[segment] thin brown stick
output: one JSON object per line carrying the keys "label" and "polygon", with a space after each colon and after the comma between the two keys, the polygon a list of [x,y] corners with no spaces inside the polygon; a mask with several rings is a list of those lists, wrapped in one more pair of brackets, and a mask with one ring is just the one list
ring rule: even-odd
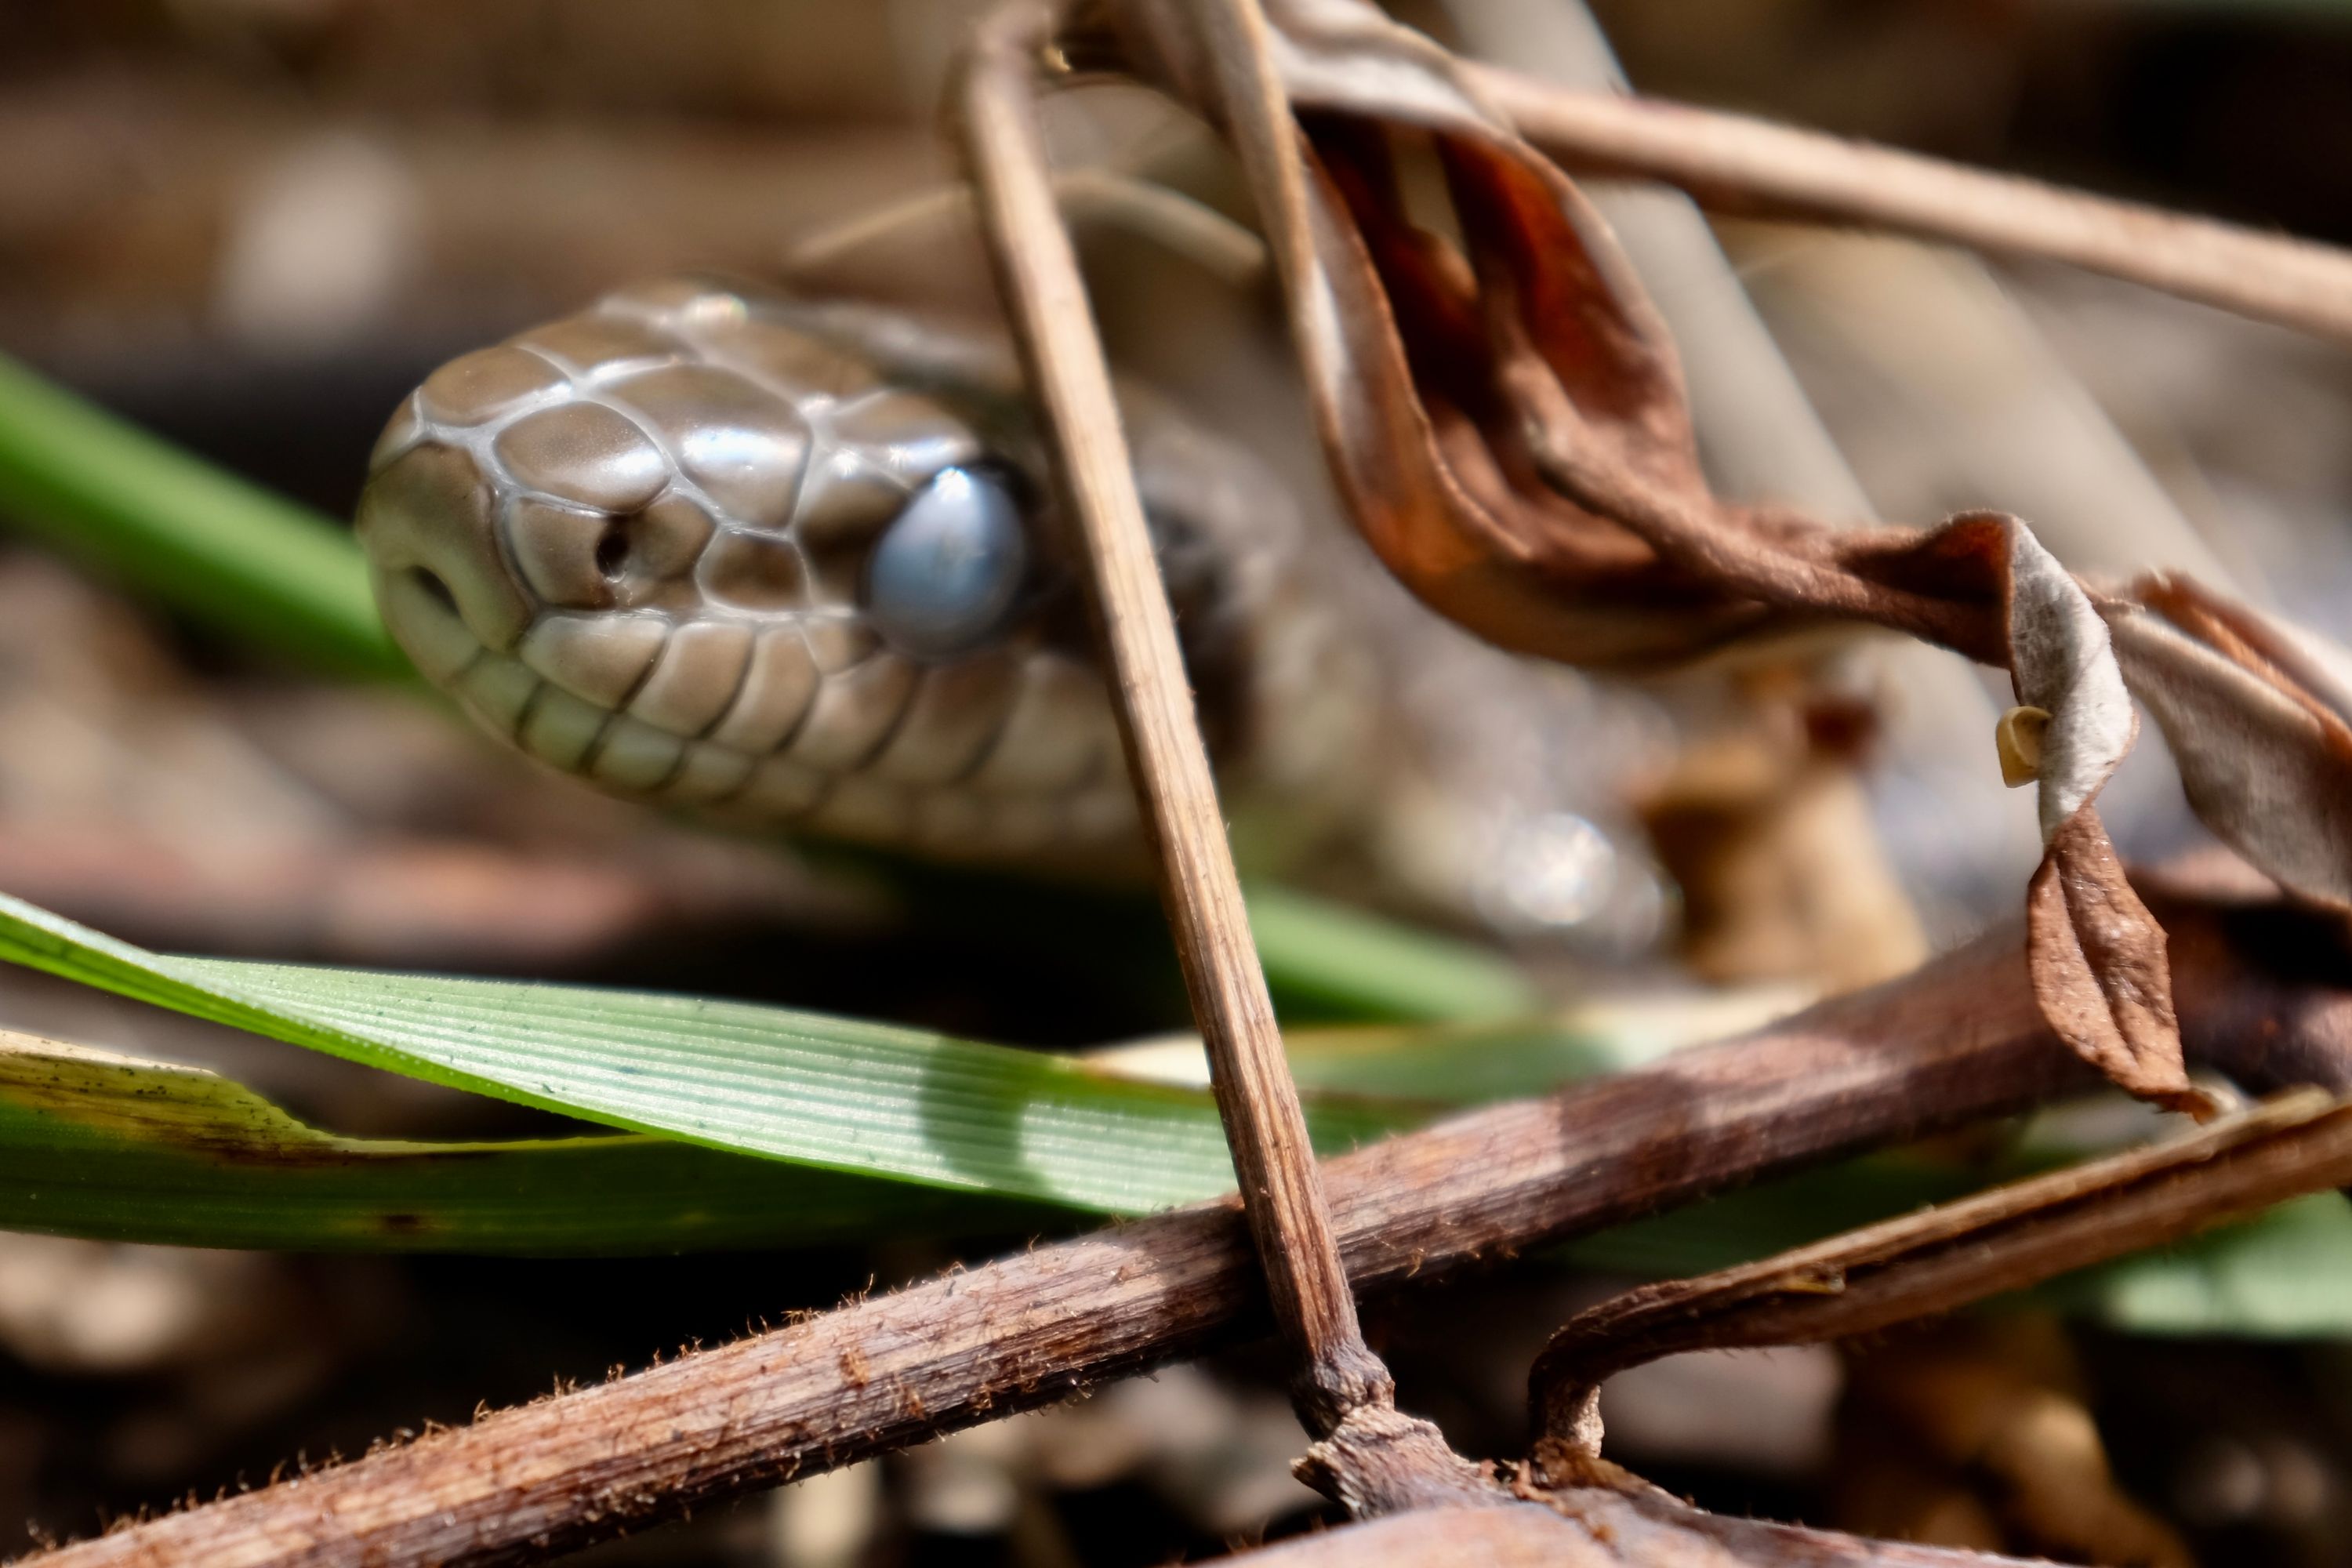
{"label": "thin brown stick", "polygon": [[2028,1179],[1728,1270],[1640,1288],[1580,1313],[1555,1334],[1530,1373],[1530,1413],[1542,1434],[1597,1454],[1601,1435],[1597,1405],[1600,1384],[1620,1371],[1684,1351],[1820,1342],[1877,1331],[2186,1237],[2297,1196],[2352,1184],[2352,1107],[2320,1090],[2298,1090],[2192,1134]]}
{"label": "thin brown stick", "polygon": [[1206,1043],[1216,1095],[1277,1324],[1303,1364],[1296,1395],[1311,1430],[1328,1436],[1352,1409],[1392,1403],[1392,1379],[1365,1344],[1247,919],[1166,595],[1139,502],[1101,344],[1071,245],[1060,219],[1034,104],[1037,66],[1052,21],[1046,9],[1019,0],[992,13],[976,31],[960,94],[962,129],[971,153],[992,260],[1056,458],[1058,475],[1083,538],[1093,604],[1126,749],[1196,1020]]}
{"label": "thin brown stick", "polygon": [[2352,255],[2332,247],[1964,167],[1933,158],[1731,113],[1650,99],[1559,88],[1496,68],[1471,67],[1479,89],[1527,137],[1575,170],[1654,179],[1679,187],[1713,211],[1844,222],[1964,245],[1988,252],[2058,260],[2352,346]]}
{"label": "thin brown stick", "polygon": [[[145,1568],[474,1568],[578,1546],[725,1498],[896,1448],[1188,1354],[1264,1322],[1265,1305],[1246,1233],[1229,1199],[1042,1247],[586,1390],[494,1415],[331,1469],[126,1529],[39,1559],[44,1568],[138,1564]],[[1481,1110],[1330,1163],[1326,1174],[1343,1256],[1359,1287],[1391,1286],[1603,1226],[1762,1175],[2027,1105],[2093,1079],[2047,1033],[2029,994],[2019,936],[2011,931],[1878,990],[1838,1000],[1742,1038],[1544,1099]],[[2352,994],[2296,975],[2343,972],[2343,950],[2320,922],[2269,904],[2233,910],[2168,901],[2183,1032],[2202,1058],[2260,1083],[2316,1077],[2339,1085],[2352,1062]],[[2253,967],[2250,952],[2293,966],[2284,979]]]}

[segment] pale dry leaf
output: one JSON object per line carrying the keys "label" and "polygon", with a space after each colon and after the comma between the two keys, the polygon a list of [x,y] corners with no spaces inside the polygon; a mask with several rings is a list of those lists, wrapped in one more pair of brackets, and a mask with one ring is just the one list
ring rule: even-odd
{"label": "pale dry leaf", "polygon": [[2131,700],[2109,643],[2107,628],[2084,591],[2023,523],[2011,519],[2008,526],[2008,626],[2012,679],[2019,702],[2051,715],[2042,737],[2038,778],[2038,812],[2044,846],[2050,845],[2065,824],[2089,805],[2130,748],[2137,725]]}
{"label": "pale dry leaf", "polygon": [[2109,626],[2124,677],[2166,735],[2193,809],[2213,833],[2293,894],[2336,910],[2352,911],[2352,717],[2343,650],[2175,579],[2152,579],[2136,586],[2143,605],[2115,604],[2108,608]]}

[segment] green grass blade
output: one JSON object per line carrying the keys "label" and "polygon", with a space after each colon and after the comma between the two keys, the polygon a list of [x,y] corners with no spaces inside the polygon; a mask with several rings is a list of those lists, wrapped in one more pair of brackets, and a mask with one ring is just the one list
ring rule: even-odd
{"label": "green grass blade", "polygon": [[0,355],[0,510],[13,522],[220,630],[301,660],[343,672],[382,676],[406,674],[376,615],[361,552],[348,532],[326,518],[177,448],[44,379],[16,361]]}
{"label": "green grass blade", "polygon": [[1480,1021],[1536,1016],[1544,1007],[1542,996],[1505,956],[1490,949],[1419,931],[1291,889],[1256,882],[1245,889],[1250,923],[1270,985],[1295,1007],[1301,1004],[1329,1016],[1415,1021]]}
{"label": "green grass blade", "polygon": [[[1143,1212],[1229,1190],[1234,1177],[1213,1103],[1202,1091],[1116,1079],[1066,1058],[774,1007],[573,986],[449,979],[155,955],[12,899],[0,897],[0,957],[135,998],[397,1072],[630,1130],[809,1164],[1118,1213]],[[1312,1118],[1319,1147],[1341,1149],[1400,1125],[1402,1107],[1325,1102]]]}
{"label": "green grass blade", "polygon": [[2323,1192],[2292,1201],[2250,1221],[2213,1231],[2169,1249],[2143,1253],[2053,1282],[2038,1295],[2069,1311],[2129,1332],[2169,1336],[2210,1335],[2276,1338],[2352,1338],[2352,1207],[2340,1192]]}
{"label": "green grass blade", "polygon": [[1636,1068],[1682,1048],[1744,1033],[1797,1011],[1802,998],[1789,988],[1756,986],[1715,993],[1594,999],[1544,1016],[1486,1024],[1427,1023],[1402,1026],[1322,1027],[1295,1032],[1286,1040],[1293,1077],[1303,1091],[1380,1096],[1430,1103],[1465,1106],[1538,1095],[1577,1079]]}
{"label": "green grass blade", "polygon": [[736,1156],[673,1141],[627,1134],[497,1142],[437,1143],[334,1137],[308,1126],[239,1084],[195,1068],[142,1060],[0,1031],[0,1227],[116,1241],[259,1249],[469,1252],[505,1255],[642,1255],[999,1229],[1032,1229],[1053,1221],[1053,1211],[974,1194]]}

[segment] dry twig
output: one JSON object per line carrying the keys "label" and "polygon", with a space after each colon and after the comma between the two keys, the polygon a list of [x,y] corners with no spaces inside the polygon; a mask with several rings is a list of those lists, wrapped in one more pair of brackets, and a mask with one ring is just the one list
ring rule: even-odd
{"label": "dry twig", "polygon": [[[1011,0],[975,29],[961,87],[961,113],[991,258],[1084,548],[1092,605],[1128,757],[1196,1022],[1206,1043],[1216,1096],[1276,1324],[1299,1363],[1293,1394],[1317,1443],[1301,1472],[1359,1516],[1438,1502],[1470,1503],[1494,1495],[1491,1480],[1452,1453],[1433,1426],[1394,1411],[1392,1378],[1363,1340],[1307,1132],[1255,947],[1167,598],[1142,511],[1100,342],[1067,232],[1063,228],[1033,100],[1037,66],[1050,37],[1050,13],[1026,0]],[[1250,0],[1231,0],[1220,15],[1237,28],[1264,27]],[[1227,58],[1262,59],[1263,46]]]}
{"label": "dry twig", "polygon": [[1480,88],[1528,138],[1575,168],[1594,174],[1654,179],[1678,187],[1720,212],[1846,222],[2008,255],[2061,261],[2352,345],[2352,257],[2336,247],[1958,165],[1941,160],[1752,118],[1659,100],[1563,89],[1496,68],[1472,67]]}
{"label": "dry twig", "polygon": [[2017,1183],[1712,1275],[1643,1287],[1579,1314],[1554,1335],[1530,1373],[1530,1412],[1540,1434],[1597,1455],[1601,1438],[1598,1397],[1602,1380],[1638,1364],[1689,1350],[1821,1342],[1870,1333],[2194,1234],[2293,1198],[2352,1184],[2352,1106],[2317,1090],[2302,1089],[2179,1140],[2154,1144]]}
{"label": "dry twig", "polygon": [[[41,1558],[42,1568],[440,1568],[516,1562],[604,1538],[733,1495],[880,1453],[1179,1358],[1264,1322],[1264,1305],[1245,1230],[1231,1201],[1177,1212],[1003,1258],[602,1385],[499,1414],[335,1468],[131,1527]],[[1391,1286],[1612,1224],[1771,1173],[2025,1106],[2092,1079],[2050,1037],[2026,989],[2021,939],[2011,931],[1877,990],[1838,999],[1752,1035],[1548,1098],[1486,1109],[1332,1162],[1325,1171],[1342,1255],[1358,1287]],[[2344,948],[2330,923],[2271,902],[2234,905],[2158,900],[2173,934],[2183,1029],[2197,1058],[2260,1088],[2303,1079],[2352,1083],[2352,992],[2342,987]]]}

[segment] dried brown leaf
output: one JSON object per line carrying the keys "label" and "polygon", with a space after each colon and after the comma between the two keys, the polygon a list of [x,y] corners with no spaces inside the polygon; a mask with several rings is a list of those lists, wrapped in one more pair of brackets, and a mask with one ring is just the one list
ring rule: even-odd
{"label": "dried brown leaf", "polygon": [[[1610,233],[1571,181],[1486,104],[1464,63],[1357,0],[1276,0],[1266,7],[1271,71],[1176,0],[1132,0],[1118,8],[1130,58],[1225,127],[1239,150],[1276,258],[1319,439],[1358,528],[1391,571],[1435,609],[1502,646],[1592,667],[1667,664],[1762,634],[1842,620],[1873,621],[2000,662],[1997,574],[1983,571],[1982,520],[1937,531],[1843,535],[1791,512],[1729,506],[1701,478],[1675,348]],[[1420,156],[1448,204],[1456,241],[1417,217],[1400,165]]]}
{"label": "dried brown leaf", "polygon": [[2078,1055],[2126,1091],[2176,1110],[2210,1115],[2215,1102],[2188,1079],[2173,1001],[2164,931],[2130,886],[2096,814],[2086,807],[2066,821],[2053,838],[2030,884],[2027,904],[2029,972],[2038,1007],[2053,1031]]}
{"label": "dried brown leaf", "polygon": [[[1451,55],[1352,0],[1281,0],[1268,7],[1284,100],[1232,101],[1190,6],[1147,0],[1122,8],[1132,52],[1184,97],[1243,132],[1255,117],[1305,176],[1278,187],[1256,181],[1262,219],[1274,241],[1319,438],[1358,528],[1391,571],[1436,609],[1505,647],[1586,665],[1658,663],[1685,657],[1755,629],[1770,613],[1670,563],[1616,519],[1563,493],[1539,473],[1523,432],[1541,421],[1515,399],[1507,371],[1524,355],[1570,411],[1577,434],[1552,442],[1588,453],[1627,483],[1666,489],[1699,510],[1707,508],[1673,345],[1604,225],[1569,180],[1475,98]],[[1396,156],[1430,146],[1470,244],[1467,256],[1408,216]]]}

